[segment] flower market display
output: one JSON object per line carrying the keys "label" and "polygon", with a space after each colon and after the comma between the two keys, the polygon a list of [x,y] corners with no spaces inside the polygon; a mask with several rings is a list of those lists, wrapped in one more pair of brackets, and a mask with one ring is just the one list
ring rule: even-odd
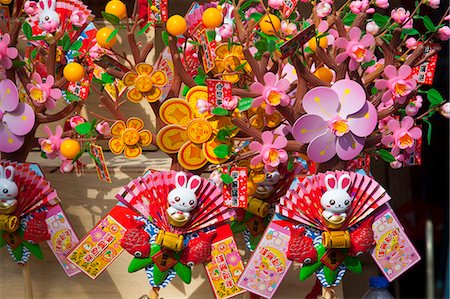
{"label": "flower market display", "polygon": [[[441,43],[450,39],[449,9],[437,0],[418,0],[413,11],[391,5],[388,0],[353,0],[338,6],[333,0],[225,0],[191,4],[185,16],[171,14],[167,0],[135,1],[135,14],[128,16],[126,5],[119,0],[108,1],[101,15],[106,25],[100,27],[90,9],[80,0],[1,1],[5,17],[0,18],[0,151],[2,155],[0,183],[6,192],[0,196],[0,246],[5,245],[16,262],[25,264],[31,254],[43,257],[37,243],[52,239],[54,252],[69,276],[81,272],[95,280],[124,250],[134,256],[127,271],[146,270],[153,299],[178,275],[185,284],[191,283],[193,266],[203,264],[215,298],[229,298],[249,291],[253,297],[273,298],[292,263],[300,265],[300,281],[315,274],[322,287],[323,298],[335,298],[335,288],[345,277],[345,271],[363,272],[360,256],[369,253],[389,281],[393,281],[421,259],[388,202],[393,200],[371,174],[370,159],[384,160],[392,169],[421,164],[421,148],[431,143],[432,115],[449,116],[449,105],[433,84]],[[79,242],[61,209],[51,212],[59,200],[38,168],[24,163],[31,150],[39,150],[42,159],[58,159],[62,174],[85,167],[80,157],[92,158],[100,181],[111,183],[105,151],[131,159],[142,156],[151,144],[172,158],[171,171],[149,171],[129,183],[115,196],[119,203]],[[45,226],[56,213],[65,219],[69,248],[53,238],[58,234]],[[151,120],[124,114],[122,107],[129,102],[137,111],[148,105],[156,117],[156,129],[151,129]],[[152,41],[139,41],[155,30],[160,27],[164,49],[151,61]],[[251,256],[245,264],[234,238],[242,234]],[[423,11],[439,8],[440,22],[434,22]],[[86,101],[95,101],[101,112],[87,111]],[[51,129],[48,125],[59,120],[60,124]],[[28,183],[40,188],[30,190]]]}

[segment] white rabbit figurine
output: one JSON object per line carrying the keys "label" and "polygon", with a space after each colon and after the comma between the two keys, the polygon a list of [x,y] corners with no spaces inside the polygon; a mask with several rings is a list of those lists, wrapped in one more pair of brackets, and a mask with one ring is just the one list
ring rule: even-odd
{"label": "white rabbit figurine", "polygon": [[56,11],[56,0],[40,0],[38,4],[39,10],[39,27],[43,30],[47,31],[49,33],[54,33],[58,28],[60,24],[60,18],[57,12]]}
{"label": "white rabbit figurine", "polygon": [[336,224],[344,222],[347,216],[346,212],[350,206],[352,199],[347,191],[350,187],[351,177],[347,174],[342,174],[339,178],[339,182],[336,177],[336,176],[332,174],[325,175],[325,183],[327,190],[321,197],[321,204],[324,209],[322,216],[327,220],[331,222]]}
{"label": "white rabbit figurine", "polygon": [[177,172],[175,179],[176,188],[169,192],[167,200],[170,206],[168,207],[167,211],[170,217],[175,222],[170,222],[174,225],[181,226],[185,224],[190,217],[190,213],[197,205],[197,197],[195,193],[201,184],[201,179],[199,176],[195,175],[188,180],[186,174],[183,172]]}
{"label": "white rabbit figurine", "polygon": [[11,208],[16,205],[17,201],[15,197],[18,195],[18,188],[16,184],[13,180],[15,172],[14,166],[8,166],[4,169],[3,166],[0,166],[0,210],[8,210],[10,213]]}

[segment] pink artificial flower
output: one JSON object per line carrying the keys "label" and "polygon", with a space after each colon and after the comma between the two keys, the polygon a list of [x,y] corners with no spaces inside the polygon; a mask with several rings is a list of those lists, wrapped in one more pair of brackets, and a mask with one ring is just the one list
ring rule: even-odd
{"label": "pink artificial flower", "polygon": [[232,96],[231,99],[224,99],[222,105],[223,108],[227,110],[233,110],[237,107],[239,99],[240,98],[236,96]]}
{"label": "pink artificial flower", "polygon": [[279,136],[275,138],[272,132],[268,131],[264,131],[261,136],[262,140],[262,143],[254,141],[249,145],[250,150],[258,152],[258,154],[254,157],[252,159],[250,163],[253,165],[257,165],[262,162],[263,162],[266,171],[271,172],[275,170],[281,163],[285,163],[288,159],[287,153],[284,149],[287,144],[287,140],[285,136]]}
{"label": "pink artificial flower", "polygon": [[384,64],[384,58],[381,59],[377,61],[376,57],[374,55],[373,59],[375,60],[376,64],[369,67],[366,69],[366,73],[371,73],[375,71],[379,68],[383,66]]}
{"label": "pink artificial flower", "polygon": [[380,27],[376,24],[377,23],[373,21],[366,23],[366,32],[372,35],[376,35],[379,31]]}
{"label": "pink artificial flower", "polygon": [[400,7],[391,11],[391,16],[394,21],[401,25],[410,17],[410,12],[405,9],[406,8]]}
{"label": "pink artificial flower", "polygon": [[387,124],[392,120],[395,119],[393,116],[388,116],[382,119],[378,120],[378,130],[382,133],[388,132]]}
{"label": "pink artificial flower", "polygon": [[75,116],[71,117],[69,120],[70,127],[73,129],[78,125],[87,121],[82,117],[78,115]]}
{"label": "pink artificial flower", "polygon": [[272,8],[272,9],[279,10],[283,3],[283,0],[268,0],[268,6]]}
{"label": "pink artificial flower", "polygon": [[322,34],[327,33],[329,34],[323,37],[327,39],[327,45],[332,45],[334,42],[339,36],[338,32],[334,29],[331,28],[326,20],[322,20],[319,24],[317,28],[318,34],[316,35],[324,35]]}
{"label": "pink artificial flower", "polygon": [[411,77],[412,72],[412,68],[408,65],[402,65],[398,70],[392,65],[387,65],[384,70],[384,77],[387,79],[380,79],[375,82],[375,87],[379,90],[389,89],[383,96],[382,99],[383,102],[387,102],[392,99],[397,102],[401,104],[405,102],[407,95],[411,93],[415,89],[417,84],[415,79]]}
{"label": "pink artificial flower", "polygon": [[211,106],[208,101],[201,99],[197,101],[196,106],[199,113],[202,114],[206,112],[210,111],[211,107]]}
{"label": "pink artificial flower", "polygon": [[321,1],[327,3],[331,5],[335,2],[333,0],[323,0]]}
{"label": "pink artificial flower", "polygon": [[448,15],[443,19],[446,21],[450,21],[450,14]]}
{"label": "pink artificial flower", "polygon": [[39,11],[38,6],[36,1],[26,1],[24,4],[24,12],[29,15],[32,16],[38,14]]}
{"label": "pink artificial flower", "polygon": [[297,28],[295,24],[294,23],[290,23],[283,20],[281,23],[281,29],[282,33],[286,36],[293,35],[296,31],[297,33]]}
{"label": "pink artificial flower", "polygon": [[226,23],[223,24],[223,25],[218,28],[218,35],[220,35],[221,39],[221,40],[226,39],[228,39],[232,37],[233,35],[233,28],[232,24]]}
{"label": "pink artificial flower", "polygon": [[400,150],[404,150],[408,153],[412,153],[414,149],[415,143],[417,139],[421,138],[422,132],[419,127],[414,127],[414,119],[409,116],[405,116],[400,123],[396,118],[388,122],[387,126],[389,130],[389,134],[382,138],[382,144],[388,147],[392,147],[391,155],[396,156],[400,154]]}
{"label": "pink artificial flower", "polygon": [[449,26],[444,26],[440,28],[439,28],[437,32],[437,36],[440,40],[445,41],[449,40],[450,38],[450,30]]}
{"label": "pink artificial flower", "polygon": [[73,11],[70,17],[70,20],[73,25],[77,27],[81,27],[86,23],[87,19],[87,15],[83,13],[83,12],[79,10],[74,10],[76,11]]}
{"label": "pink artificial flower", "polygon": [[97,124],[96,127],[97,132],[105,136],[111,135],[110,134],[110,126],[108,122],[104,121]]}
{"label": "pink artificial flower", "polygon": [[403,24],[402,28],[405,29],[412,29],[413,27],[413,20],[412,18],[410,19],[406,22]]}
{"label": "pink artificial flower", "polygon": [[60,147],[63,140],[62,137],[63,130],[61,126],[58,125],[55,130],[55,134],[52,133],[51,129],[47,126],[43,126],[43,132],[47,134],[47,138],[39,138],[38,141],[41,147],[41,150],[46,154],[47,158],[52,159],[56,159],[54,158],[59,157],[62,159],[66,159],[61,155],[60,151]]}
{"label": "pink artificial flower", "polygon": [[286,93],[290,86],[289,81],[285,79],[278,80],[276,75],[271,72],[267,72],[264,76],[264,86],[262,83],[258,82],[253,83],[250,87],[251,91],[259,94],[262,96],[257,97],[253,100],[252,107],[259,107],[264,101],[266,105],[265,109],[266,113],[270,115],[274,113],[278,105],[285,106],[289,105],[290,101],[289,97]]}
{"label": "pink artificial flower", "polygon": [[373,8],[370,8],[366,9],[365,13],[367,14],[371,14],[375,13],[375,9]]}
{"label": "pink artificial flower", "polygon": [[7,34],[1,35],[0,36],[0,64],[3,68],[8,69],[9,69],[13,66],[12,59],[15,59],[18,55],[18,50],[14,47],[8,47],[10,42],[10,35],[6,33]]}
{"label": "pink artificial flower", "polygon": [[389,6],[389,0],[375,0],[375,6],[377,6],[379,8],[383,9],[387,9]]}
{"label": "pink artificial flower", "polygon": [[440,0],[429,0],[425,1],[425,4],[429,6],[434,9],[438,9],[440,4]]}
{"label": "pink artificial flower", "polygon": [[[60,172],[63,173],[70,173],[74,168],[74,164],[72,160],[63,160],[61,163],[60,168]],[[80,163],[78,160],[76,163]]]}
{"label": "pink artificial flower", "polygon": [[361,62],[367,62],[371,60],[374,54],[367,48],[375,44],[375,40],[372,34],[366,34],[361,37],[361,29],[357,27],[352,27],[348,33],[349,39],[341,37],[336,40],[333,44],[338,48],[345,49],[344,52],[337,55],[335,60],[339,63],[343,63],[350,56],[349,70],[353,71],[356,70]]}
{"label": "pink artificial flower", "polygon": [[209,180],[213,182],[217,187],[221,187],[223,182],[222,183],[221,176],[221,172],[218,170],[214,170],[210,175]]}
{"label": "pink artificial flower", "polygon": [[412,50],[416,49],[418,44],[417,40],[413,37],[408,38],[405,42],[405,44],[408,49],[412,49]]}
{"label": "pink artificial flower", "polygon": [[439,112],[440,114],[448,119],[450,119],[450,103],[448,102],[446,103],[440,107]]}
{"label": "pink artificial flower", "polygon": [[364,12],[369,8],[370,2],[367,0],[354,0],[356,1],[352,1],[349,6],[350,10],[355,14],[359,14]]}
{"label": "pink artificial flower", "polygon": [[366,94],[363,87],[356,82],[351,80],[344,79],[334,83],[331,88],[323,86],[313,88],[307,92],[303,98],[302,105],[306,113],[296,121],[293,127],[292,132],[294,139],[303,144],[308,144],[307,153],[308,157],[313,161],[320,163],[328,161],[336,155],[341,159],[347,161],[355,158],[364,149],[365,138],[371,134],[377,125],[377,112],[374,106],[370,102],[366,100]]}
{"label": "pink artificial flower", "polygon": [[402,167],[403,165],[403,163],[405,159],[403,154],[398,154],[400,155],[395,156],[396,161],[390,163],[390,166],[394,169],[398,169]]}
{"label": "pink artificial flower", "polygon": [[27,88],[30,94],[31,99],[32,99],[36,106],[40,106],[44,104],[47,109],[54,109],[56,106],[56,101],[62,97],[62,91],[58,88],[52,88],[54,84],[54,78],[52,75],[48,75],[43,81],[40,75],[41,74],[34,72],[31,78],[33,83],[27,84]]}
{"label": "pink artificial flower", "polygon": [[412,116],[416,115],[422,106],[423,99],[422,98],[420,95],[418,95],[413,99],[411,100],[405,108],[405,112],[408,116]]}
{"label": "pink artificial flower", "polygon": [[316,6],[315,8],[317,16],[321,18],[323,18],[331,14],[332,10],[332,6],[329,3],[325,2],[319,2]]}

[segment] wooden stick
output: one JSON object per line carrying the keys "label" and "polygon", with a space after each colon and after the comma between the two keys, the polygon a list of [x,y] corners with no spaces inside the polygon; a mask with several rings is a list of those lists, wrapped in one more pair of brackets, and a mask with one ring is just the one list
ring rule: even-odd
{"label": "wooden stick", "polygon": [[31,275],[28,262],[26,263],[21,266],[22,268],[22,273],[24,282],[25,294],[25,299],[33,299],[32,283],[31,279]]}
{"label": "wooden stick", "polygon": [[336,293],[334,289],[334,287],[322,287],[322,298],[325,299],[337,299]]}
{"label": "wooden stick", "polygon": [[159,297],[159,292],[160,288],[158,287],[153,287],[149,295],[150,299],[158,299]]}

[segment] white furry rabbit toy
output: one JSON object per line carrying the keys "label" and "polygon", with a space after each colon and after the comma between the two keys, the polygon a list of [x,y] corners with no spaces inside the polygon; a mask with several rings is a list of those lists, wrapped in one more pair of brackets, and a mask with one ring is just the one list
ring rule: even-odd
{"label": "white furry rabbit toy", "polygon": [[170,217],[175,220],[180,222],[187,221],[190,217],[190,213],[197,205],[197,197],[195,193],[201,184],[201,179],[199,176],[195,175],[189,178],[189,180],[184,172],[177,172],[175,179],[176,188],[169,192],[167,200],[170,206],[167,210]]}
{"label": "white furry rabbit toy", "polygon": [[8,166],[4,169],[3,166],[0,166],[0,208],[4,209],[9,208],[13,206],[17,203],[16,197],[18,194],[18,188],[16,184],[13,180],[15,172],[14,166]]}
{"label": "white furry rabbit toy", "polygon": [[324,179],[327,190],[321,197],[321,204],[324,209],[322,216],[327,220],[335,222],[343,222],[347,216],[346,212],[350,206],[352,199],[347,191],[350,187],[351,177],[347,174],[342,174],[339,178],[339,182],[336,177],[336,176],[332,174],[327,174]]}
{"label": "white furry rabbit toy", "polygon": [[46,31],[50,33],[54,33],[58,28],[60,24],[60,18],[57,12],[56,11],[56,0],[40,0],[38,4],[39,12],[39,26],[41,29]]}

